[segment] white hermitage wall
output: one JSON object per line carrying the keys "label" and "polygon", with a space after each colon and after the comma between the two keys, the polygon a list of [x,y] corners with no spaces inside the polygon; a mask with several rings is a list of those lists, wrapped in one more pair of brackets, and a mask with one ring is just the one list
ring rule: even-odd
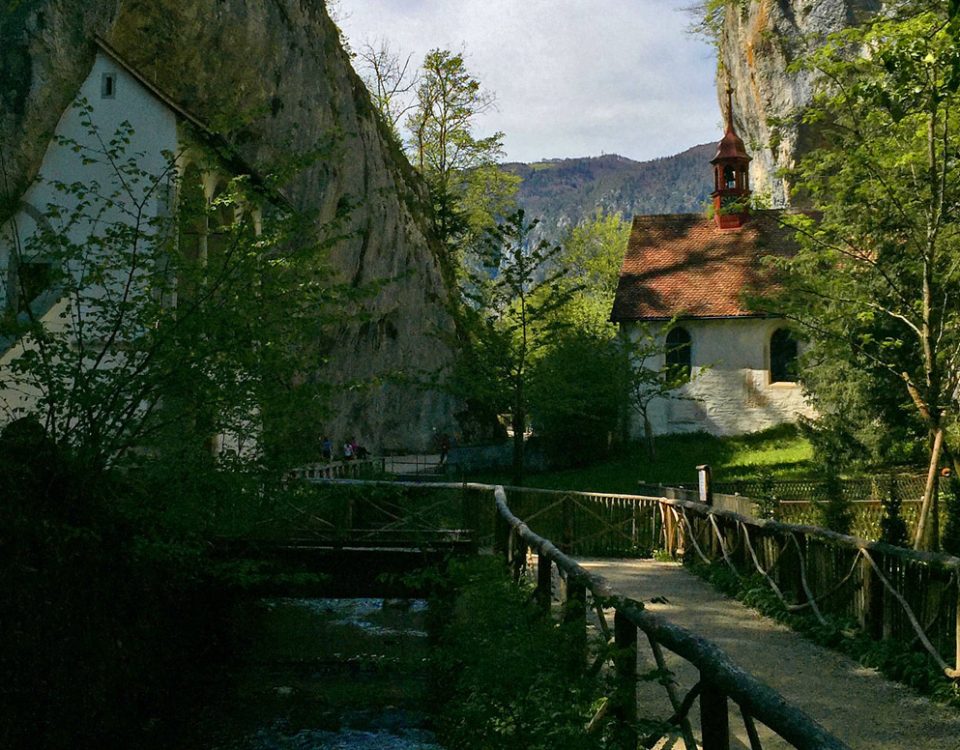
{"label": "white hermitage wall", "polygon": [[[7,309],[16,294],[15,270],[12,266],[17,245],[25,251],[40,222],[50,221],[54,232],[60,229],[50,214],[49,205],[58,206],[68,212],[76,206],[77,197],[63,194],[50,181],[79,182],[87,186],[99,183],[101,196],[111,194],[117,186],[117,172],[104,162],[85,163],[83,152],[77,153],[70,142],[102,150],[98,137],[107,143],[127,122],[133,128],[131,142],[125,146],[125,157],[135,157],[139,168],[156,177],[166,175],[178,147],[178,118],[172,110],[108,55],[98,52],[91,70],[78,93],[77,100],[86,102],[91,108],[90,118],[95,127],[95,133],[84,123],[81,111],[75,107],[68,108],[61,117],[46,151],[37,177],[22,197],[20,210],[0,228],[0,310]],[[0,340],[0,424],[18,416],[35,395],[22,385],[11,388],[3,375],[13,360],[34,345],[28,338],[13,342]],[[38,298],[31,307],[49,327],[60,330],[76,324],[76,316],[82,314],[52,290]],[[148,190],[152,192],[145,204],[148,217],[165,215],[171,202],[171,186],[164,181],[163,187],[147,182],[129,189],[135,200],[142,201]],[[131,221],[120,204],[104,209],[97,221],[81,222],[72,227],[69,234],[71,240],[81,243],[92,233],[111,223]],[[41,263],[47,259],[33,249],[24,253],[26,261]]]}
{"label": "white hermitage wall", "polygon": [[[704,431],[717,435],[743,434],[798,420],[800,415],[813,416],[813,409],[806,403],[799,384],[770,382],[770,337],[778,329],[784,327],[784,320],[767,318],[737,318],[733,319],[700,319],[684,320],[679,323],[691,335],[691,359],[693,379],[679,391],[698,400],[657,399],[650,406],[650,418],[655,434]],[[641,329],[637,323],[622,322],[623,334],[636,342]],[[635,437],[642,436],[643,426],[639,418],[634,418],[631,429]],[[647,362],[647,366],[658,370],[664,366],[663,355]],[[662,324],[650,324],[650,331],[663,338]]]}

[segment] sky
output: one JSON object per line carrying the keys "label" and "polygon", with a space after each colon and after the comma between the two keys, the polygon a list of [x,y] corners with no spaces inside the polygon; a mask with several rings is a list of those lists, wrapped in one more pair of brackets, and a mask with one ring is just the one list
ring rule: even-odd
{"label": "sky", "polygon": [[418,61],[432,48],[464,51],[467,70],[496,96],[496,108],[479,117],[475,134],[480,137],[503,131],[507,161],[525,162],[616,153],[639,161],[671,155],[698,144],[716,141],[722,136],[721,117],[714,86],[714,52],[707,42],[687,31],[693,18],[685,11],[695,0],[334,0],[332,11],[354,50],[385,38],[393,49]]}

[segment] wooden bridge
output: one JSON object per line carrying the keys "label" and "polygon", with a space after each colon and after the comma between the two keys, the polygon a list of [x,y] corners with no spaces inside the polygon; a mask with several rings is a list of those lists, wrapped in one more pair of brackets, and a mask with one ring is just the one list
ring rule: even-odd
{"label": "wooden bridge", "polygon": [[[847,537],[816,528],[761,521],[696,503],[664,498],[497,487],[474,484],[429,484],[316,479],[328,491],[316,506],[299,508],[309,538],[344,547],[397,545],[424,550],[452,541],[467,550],[494,550],[505,556],[516,578],[532,577],[540,607],[582,626],[581,652],[593,673],[608,672],[617,676],[617,688],[591,724],[614,720],[623,747],[677,747],[666,742],[682,742],[688,749],[725,750],[731,747],[863,748],[960,748],[960,721],[948,715],[929,720],[931,737],[898,737],[896,728],[886,743],[852,733],[843,711],[897,715],[890,706],[859,704],[846,694],[831,699],[827,729],[708,640],[668,620],[640,600],[671,591],[634,592],[633,577],[618,572],[656,564],[640,562],[655,548],[675,557],[686,555],[727,566],[736,577],[758,575],[789,610],[807,612],[824,623],[829,614],[855,619],[871,636],[917,644],[950,679],[958,677],[958,558],[909,551]],[[660,669],[695,676],[685,691],[673,677],[661,680],[675,739],[636,734],[638,639],[641,632],[649,645],[648,659]],[[619,584],[612,584],[580,562],[586,556],[604,557],[603,568]],[[587,651],[587,629],[601,633],[609,646]],[[747,611],[743,625],[757,618]]]}

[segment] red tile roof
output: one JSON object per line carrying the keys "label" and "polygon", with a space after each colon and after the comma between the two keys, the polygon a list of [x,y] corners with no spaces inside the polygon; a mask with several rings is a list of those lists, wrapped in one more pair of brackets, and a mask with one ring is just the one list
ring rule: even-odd
{"label": "red tile roof", "polygon": [[770,271],[763,268],[761,258],[768,255],[792,254],[795,249],[793,231],[782,226],[779,220],[783,210],[756,211],[742,228],[726,230],[717,229],[714,219],[698,214],[636,216],[622,266],[611,318],[613,322],[639,320],[668,320],[674,317],[703,318],[754,317],[765,313],[749,309],[742,298],[745,291],[769,291],[773,284]]}

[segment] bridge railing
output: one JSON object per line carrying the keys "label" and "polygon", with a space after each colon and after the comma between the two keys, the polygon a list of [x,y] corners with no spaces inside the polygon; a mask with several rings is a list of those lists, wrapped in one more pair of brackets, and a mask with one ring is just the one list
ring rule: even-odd
{"label": "bridge railing", "polygon": [[664,499],[660,501],[663,517],[661,546],[673,555],[684,552],[695,555],[706,562],[725,562],[737,577],[760,575],[789,612],[809,613],[824,624],[827,614],[855,620],[870,637],[919,644],[949,679],[960,679],[960,557],[917,551],[843,535],[821,528],[752,518],[698,503]]}
{"label": "bridge railing", "polygon": [[[840,750],[848,747],[796,707],[788,705],[781,695],[735,665],[716,645],[644,609],[642,604],[617,594],[601,576],[591,574],[549,540],[537,534],[510,509],[504,487],[495,488],[495,498],[500,528],[497,544],[518,576],[526,562],[529,549],[537,556],[537,601],[549,613],[553,596],[553,566],[557,568],[562,584],[563,618],[583,632],[582,653],[585,657],[587,592],[589,592],[603,632],[611,637],[614,645],[610,652],[617,680],[616,689],[608,705],[617,724],[620,747],[635,749],[642,738],[645,747],[653,746],[658,737],[637,737],[637,653],[638,631],[645,633],[659,669],[664,670],[663,648],[680,656],[699,670],[700,680],[681,698],[673,681],[664,681],[674,713],[667,722],[678,727],[688,748],[697,747],[687,715],[699,697],[702,750],[729,750],[730,740],[728,700],[738,705],[752,750],[762,748],[755,721],[761,722],[797,749],[806,750]],[[613,631],[607,626],[605,610],[614,610]],[[658,507],[662,502],[656,498],[639,498]]]}
{"label": "bridge railing", "polygon": [[309,464],[290,470],[287,474],[288,479],[335,479],[372,477],[384,474],[386,458],[381,457],[374,457],[366,459]]}

